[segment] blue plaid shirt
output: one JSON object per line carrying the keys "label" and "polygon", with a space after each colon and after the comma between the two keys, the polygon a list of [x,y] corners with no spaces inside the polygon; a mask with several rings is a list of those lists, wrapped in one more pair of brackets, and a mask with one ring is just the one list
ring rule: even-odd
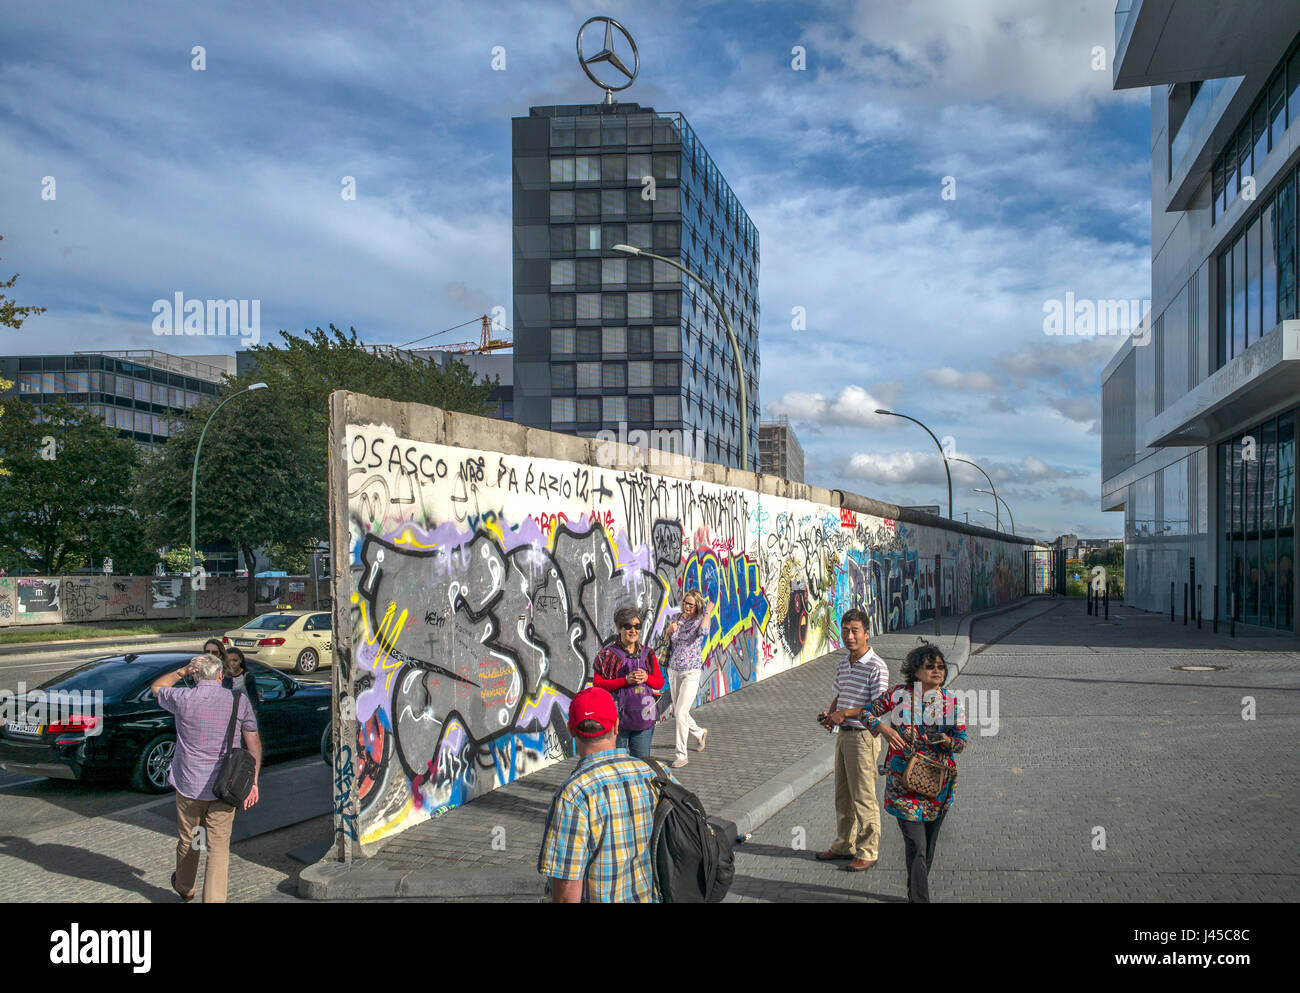
{"label": "blue plaid shirt", "polygon": [[[568,880],[584,879],[583,902],[661,902],[655,886],[649,845],[658,793],[653,784],[655,769],[620,747],[581,758],[573,775],[557,790],[546,822],[537,869],[544,876]],[[675,782],[671,770],[664,773]]]}

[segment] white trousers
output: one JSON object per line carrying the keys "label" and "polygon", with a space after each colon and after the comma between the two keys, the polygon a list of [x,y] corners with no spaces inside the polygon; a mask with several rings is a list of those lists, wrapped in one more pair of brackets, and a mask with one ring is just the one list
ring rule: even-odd
{"label": "white trousers", "polygon": [[675,752],[678,759],[687,757],[688,735],[693,734],[699,739],[703,730],[696,722],[690,712],[696,701],[702,669],[678,670],[668,667],[668,675],[673,709],[675,717]]}

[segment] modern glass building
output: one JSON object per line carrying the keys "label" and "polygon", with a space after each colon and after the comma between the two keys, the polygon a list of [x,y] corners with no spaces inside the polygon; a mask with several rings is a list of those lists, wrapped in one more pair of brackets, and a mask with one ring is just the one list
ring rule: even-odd
{"label": "modern glass building", "polygon": [[711,157],[681,114],[659,112],[633,104],[532,107],[529,116],[513,119],[513,201],[514,413],[518,423],[591,437],[600,431],[675,431],[703,441],[696,457],[731,466],[740,466],[740,401],[735,359],[724,328],[707,297],[692,280],[666,264],[613,251],[611,246],[623,243],[673,259],[705,278],[725,307],[739,345],[747,389],[749,469],[759,470],[758,232]]}
{"label": "modern glass building", "polygon": [[1102,373],[1102,509],[1125,511],[1125,602],[1148,609],[1182,613],[1185,583],[1190,613],[1214,611],[1237,622],[1294,631],[1297,606],[1295,567],[1296,434],[1300,389],[1300,296],[1297,286],[1297,166],[1300,162],[1300,5],[1291,0],[1258,0],[1249,4],[1121,0],[1116,11],[1115,88],[1152,87],[1152,287],[1149,325],[1125,342]]}
{"label": "modern glass building", "polygon": [[119,435],[148,446],[164,443],[170,432],[170,420],[209,397],[214,397],[225,375],[233,371],[232,356],[183,357],[151,350],[135,350],[52,355],[0,356],[0,377],[16,384],[7,392],[37,405],[59,399],[98,414],[109,427],[117,428]]}

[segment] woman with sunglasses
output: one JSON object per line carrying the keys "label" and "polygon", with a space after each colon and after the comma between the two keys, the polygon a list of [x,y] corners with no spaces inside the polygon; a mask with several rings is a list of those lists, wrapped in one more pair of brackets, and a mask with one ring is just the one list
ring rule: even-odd
{"label": "woman with sunglasses", "polygon": [[239,648],[232,646],[224,649],[224,654],[216,657],[224,659],[224,674],[221,684],[223,688],[244,693],[248,699],[250,705],[256,710],[260,703],[260,697],[252,673],[246,669],[244,653]]}
{"label": "woman with sunglasses", "polygon": [[675,720],[675,759],[671,767],[679,768],[688,764],[687,747],[689,736],[693,734],[697,740],[697,750],[704,750],[708,730],[699,726],[690,713],[695,704],[703,666],[702,650],[709,631],[709,620],[713,607],[697,589],[690,589],[683,596],[680,618],[668,626],[667,633],[671,646],[671,652],[667,661],[668,677]]}
{"label": "woman with sunglasses", "polygon": [[649,758],[654,725],[657,719],[657,694],[664,686],[664,677],[655,654],[648,645],[641,643],[642,618],[636,606],[626,605],[616,609],[614,617],[618,640],[598,651],[594,663],[593,685],[611,692],[618,706],[618,731],[616,746],[627,749],[634,757]]}
{"label": "woman with sunglasses", "polygon": [[[960,697],[942,689],[947,677],[947,664],[941,649],[924,641],[909,652],[900,669],[905,681],[887,691],[862,710],[862,720],[873,733],[879,731],[889,742],[884,808],[896,819],[904,836],[908,879],[908,902],[929,902],[928,874],[934,858],[937,836],[953,798],[958,769],[953,756],[964,749],[967,739],[964,709]],[[947,770],[946,783],[936,798],[927,797],[909,790],[903,781],[908,761],[915,753],[944,764]],[[889,723],[881,719],[890,713]]]}

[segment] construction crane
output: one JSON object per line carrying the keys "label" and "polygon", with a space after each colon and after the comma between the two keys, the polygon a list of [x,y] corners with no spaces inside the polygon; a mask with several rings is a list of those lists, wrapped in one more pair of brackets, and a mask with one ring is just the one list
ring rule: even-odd
{"label": "construction crane", "polygon": [[[481,315],[481,338],[478,342],[470,341],[443,346],[441,350],[450,352],[471,353],[486,353],[513,347],[513,338],[491,338],[491,320],[488,315]],[[506,327],[507,332],[511,331]]]}

